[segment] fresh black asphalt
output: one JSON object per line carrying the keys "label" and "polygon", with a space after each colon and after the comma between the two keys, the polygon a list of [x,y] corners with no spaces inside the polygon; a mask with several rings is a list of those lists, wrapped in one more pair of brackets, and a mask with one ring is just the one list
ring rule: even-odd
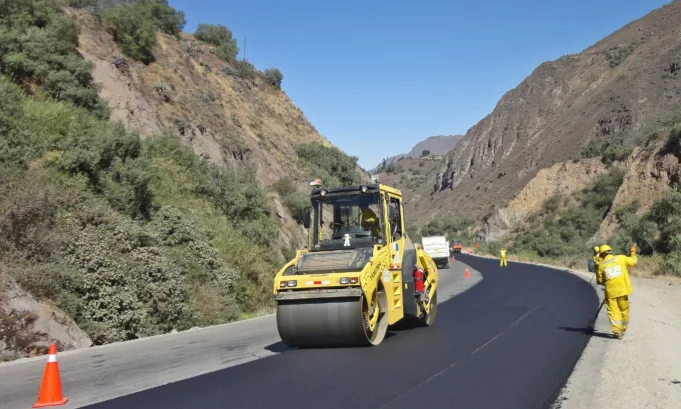
{"label": "fresh black asphalt", "polygon": [[481,272],[484,278],[478,285],[440,305],[434,327],[394,331],[378,347],[301,350],[288,349],[280,343],[269,346],[281,354],[89,406],[94,409],[125,408],[211,408],[344,409],[453,408],[538,409],[550,406],[572,371],[590,337],[583,331],[599,304],[595,289],[585,281],[565,271],[510,262],[507,268],[500,268],[497,261],[457,254],[457,259]]}

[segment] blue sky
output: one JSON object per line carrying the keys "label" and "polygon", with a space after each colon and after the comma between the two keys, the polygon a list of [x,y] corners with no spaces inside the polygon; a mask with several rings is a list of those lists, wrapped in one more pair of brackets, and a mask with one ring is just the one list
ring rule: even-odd
{"label": "blue sky", "polygon": [[459,1],[349,0],[343,1],[313,0],[169,0],[172,6],[185,12],[187,20],[185,31],[192,33],[199,23],[223,24],[232,30],[242,52],[246,36],[246,58],[259,69],[278,67],[284,74],[283,89],[324,137],[349,154],[358,156],[360,165],[368,169],[379,163],[382,158],[409,151],[414,144],[431,135],[464,133],[492,110],[502,95],[516,86],[542,62],[581,51],[624,25],[669,2],[661,0],[594,0]]}

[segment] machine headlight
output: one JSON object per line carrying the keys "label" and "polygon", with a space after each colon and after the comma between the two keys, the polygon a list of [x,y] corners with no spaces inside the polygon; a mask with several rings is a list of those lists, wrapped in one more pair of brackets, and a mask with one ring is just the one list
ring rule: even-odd
{"label": "machine headlight", "polygon": [[295,280],[290,280],[287,282],[287,286],[289,287],[293,287],[297,286],[297,281]]}
{"label": "machine headlight", "polygon": [[320,195],[322,196],[326,196],[327,192],[326,190],[321,190]]}
{"label": "machine headlight", "polygon": [[362,193],[366,193],[368,190],[367,186],[362,186],[361,185],[360,190]]}
{"label": "machine headlight", "polygon": [[340,278],[339,282],[341,285],[356,284],[358,283],[358,278],[356,277],[344,277]]}
{"label": "machine headlight", "polygon": [[342,277],[344,278],[340,278],[340,284],[348,284],[350,283],[350,279],[347,277]]}

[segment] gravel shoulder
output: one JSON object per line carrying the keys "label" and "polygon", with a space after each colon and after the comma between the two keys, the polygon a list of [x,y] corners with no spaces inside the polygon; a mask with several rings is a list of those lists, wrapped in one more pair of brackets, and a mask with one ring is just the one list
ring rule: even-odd
{"label": "gravel shoulder", "polygon": [[[681,280],[670,278],[652,278],[631,276],[634,292],[630,297],[630,322],[628,332],[622,340],[611,339],[609,323],[605,306],[600,311],[595,327],[595,331],[562,391],[551,409],[577,409],[592,408],[607,409],[634,408],[675,409],[680,407],[681,397],[681,348],[679,342],[681,338]],[[589,281],[594,275],[585,271],[564,269]],[[592,284],[598,288],[599,299],[603,301],[603,293],[593,279]],[[523,263],[533,264],[556,268],[550,265],[535,263]],[[509,260],[509,264],[520,262]]]}
{"label": "gravel shoulder", "polygon": [[634,292],[630,297],[630,322],[628,332],[622,340],[609,339],[598,335],[610,333],[605,306],[601,312],[595,328],[596,333],[589,343],[562,393],[556,402],[555,409],[572,409],[592,407],[604,409],[628,407],[635,408],[679,408],[681,400],[681,349],[678,344],[681,339],[681,285],[678,281],[632,277]]}

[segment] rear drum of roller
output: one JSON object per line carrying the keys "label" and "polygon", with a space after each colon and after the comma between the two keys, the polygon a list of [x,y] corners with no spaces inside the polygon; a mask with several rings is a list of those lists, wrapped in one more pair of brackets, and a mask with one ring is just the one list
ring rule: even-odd
{"label": "rear drum of roller", "polygon": [[368,308],[363,297],[355,298],[344,298],[280,301],[277,306],[277,325],[280,336],[286,345],[297,347],[322,347],[376,345],[380,343],[385,336],[388,325],[388,318],[386,313],[387,301],[383,292],[378,292],[378,298],[379,316],[373,332],[367,328],[365,314]]}

